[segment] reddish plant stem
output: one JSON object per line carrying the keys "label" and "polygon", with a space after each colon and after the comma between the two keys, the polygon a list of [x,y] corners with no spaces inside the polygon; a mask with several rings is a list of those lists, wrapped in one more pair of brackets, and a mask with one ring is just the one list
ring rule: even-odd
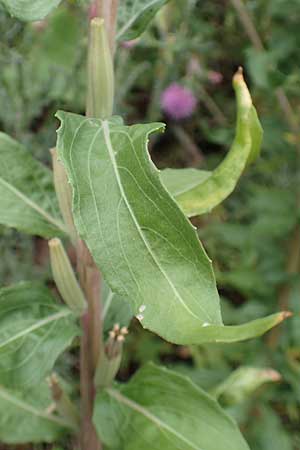
{"label": "reddish plant stem", "polygon": [[81,427],[80,442],[82,450],[101,450],[102,448],[92,421],[95,395],[94,377],[99,355],[102,338],[101,304],[100,300],[101,276],[86,246],[83,241],[79,241],[77,249],[77,263],[80,283],[85,294],[88,304],[88,309],[81,321],[82,325],[82,332],[80,358],[80,375],[81,403]]}
{"label": "reddish plant stem", "polygon": [[115,39],[116,25],[118,6],[119,0],[96,0],[96,12],[98,17],[102,17],[105,23],[110,45],[111,50],[113,55],[115,46]]}

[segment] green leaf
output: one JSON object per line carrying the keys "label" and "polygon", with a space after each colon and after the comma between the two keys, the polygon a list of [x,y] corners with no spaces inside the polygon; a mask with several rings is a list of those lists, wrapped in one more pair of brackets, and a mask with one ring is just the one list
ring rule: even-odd
{"label": "green leaf", "polygon": [[14,388],[20,387],[24,389],[37,384],[47,376],[52,369],[57,358],[71,343],[74,337],[79,333],[72,312],[66,308],[59,305],[47,289],[39,284],[26,282],[0,290],[0,384],[6,386]]}
{"label": "green leaf", "polygon": [[118,14],[118,29],[117,38],[123,40],[131,40],[137,38],[146,28],[149,23],[162,6],[163,6],[170,0],[125,0],[120,3]]}
{"label": "green leaf", "polygon": [[58,207],[54,190],[51,171],[33,158],[24,147],[4,133],[0,133],[0,223],[10,227],[14,227],[20,231],[45,237],[53,237],[61,234],[65,231],[65,227],[57,215]]}
{"label": "green leaf", "polygon": [[196,187],[203,183],[211,176],[212,172],[194,169],[195,168],[173,169],[168,168],[161,171],[160,176],[162,182],[167,189],[170,193],[175,198],[184,193],[189,192]]}
{"label": "green leaf", "polygon": [[52,442],[57,440],[64,433],[68,430],[70,426],[65,420],[58,416],[47,411],[52,402],[47,383],[43,382],[42,384],[28,391],[22,392],[10,390],[0,386],[0,440],[2,443],[13,444],[45,442]]}
{"label": "green leaf", "polygon": [[226,157],[218,167],[213,172],[198,171],[194,169],[168,169],[161,172],[161,180],[171,194],[176,200],[184,212],[189,217],[202,214],[209,212],[231,194],[235,187],[247,164],[252,163],[259,155],[262,139],[262,129],[258,119],[256,111],[252,103],[249,91],[243,79],[241,72],[238,72],[234,78],[233,84],[235,89],[237,101],[237,116],[236,135],[232,146]]}
{"label": "green leaf", "polygon": [[282,313],[241,326],[223,327],[218,294],[211,263],[204,250],[193,227],[160,182],[158,172],[152,163],[146,150],[149,133],[163,129],[163,124],[136,125],[129,127],[122,125],[119,119],[106,120],[90,119],[70,113],[60,112],[56,115],[63,123],[58,132],[58,153],[66,169],[73,191],[73,213],[78,232],[85,241],[111,289],[129,303],[134,313],[145,327],[174,343],[183,344],[216,341],[230,342],[253,337],[262,334],[284,318]]}
{"label": "green leaf", "polygon": [[11,15],[16,17],[21,20],[26,21],[34,21],[43,19],[47,15],[51,12],[51,10],[58,6],[61,0],[0,0],[1,2],[6,8]]}
{"label": "green leaf", "polygon": [[102,318],[104,322],[104,331],[107,332],[111,331],[114,325],[119,323],[120,327],[126,326],[127,328],[133,316],[133,314],[129,304],[122,298],[113,292],[106,283],[102,283],[102,291],[101,295],[103,306],[102,314]]}
{"label": "green leaf", "polygon": [[222,449],[239,450],[250,450],[235,423],[221,408],[216,401],[209,396],[186,377],[149,363],[144,367],[133,377],[129,383],[118,388],[109,389],[97,396],[94,418],[94,422],[99,435],[108,448],[121,448],[125,450],[151,450],[155,449],[172,450],[218,450]]}
{"label": "green leaf", "polygon": [[248,431],[249,438],[253,443],[253,448],[257,450],[291,450],[295,449],[295,445],[293,445],[293,439],[294,435],[288,429],[282,420],[282,418],[274,412],[274,409],[266,405],[259,406],[259,420],[253,420],[252,429]]}
{"label": "green leaf", "polygon": [[279,373],[272,369],[249,367],[240,367],[230,374],[231,375],[213,390],[215,397],[222,400],[222,404],[227,404],[225,405],[240,403],[249,397],[253,392],[266,383],[279,381],[281,377]]}

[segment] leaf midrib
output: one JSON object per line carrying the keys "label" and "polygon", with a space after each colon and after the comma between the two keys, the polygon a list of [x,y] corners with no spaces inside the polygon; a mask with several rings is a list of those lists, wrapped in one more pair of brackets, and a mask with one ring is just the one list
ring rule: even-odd
{"label": "leaf midrib", "polygon": [[67,310],[63,310],[46,318],[39,321],[27,328],[21,331],[0,344],[0,350],[4,347],[34,331],[45,326],[54,321],[61,320],[59,319],[64,318],[74,313],[71,312],[73,311]]}
{"label": "leaf midrib", "polygon": [[123,199],[131,216],[137,230],[146,248],[153,260],[156,265],[167,281],[174,293],[176,297],[189,314],[190,314],[195,318],[200,321],[199,317],[191,311],[189,307],[185,303],[181,297],[181,296],[163,268],[161,266],[159,262],[156,258],[147,240],[141,230],[137,220],[133,211],[127,199],[118,170],[114,152],[111,141],[110,136],[109,126],[107,121],[102,121],[103,130],[103,134],[106,146],[108,150],[109,155],[115,175],[120,192],[121,196]]}
{"label": "leaf midrib", "polygon": [[27,197],[24,195],[17,189],[1,177],[0,178],[0,182],[16,196],[33,209],[41,215],[46,220],[57,228],[58,228],[65,233],[67,231],[63,224],[54,218],[43,209]]}
{"label": "leaf midrib", "polygon": [[154,5],[160,0],[153,0],[153,1],[144,6],[141,10],[131,17],[131,19],[125,23],[125,24],[117,34],[116,38],[119,39],[132,25],[140,15],[144,13],[148,8]]}
{"label": "leaf midrib", "polygon": [[145,417],[159,428],[163,429],[172,434],[180,440],[195,450],[205,450],[201,447],[197,447],[194,443],[190,441],[184,436],[171,427],[166,423],[142,406],[127,397],[124,396],[119,392],[111,388],[106,389],[106,391],[111,397],[115,398],[118,402],[122,403]]}
{"label": "leaf midrib", "polygon": [[14,396],[1,386],[0,387],[0,398],[4,399],[17,407],[33,415],[47,420],[63,427],[72,428],[71,424],[63,419],[52,414],[42,411],[27,403]]}

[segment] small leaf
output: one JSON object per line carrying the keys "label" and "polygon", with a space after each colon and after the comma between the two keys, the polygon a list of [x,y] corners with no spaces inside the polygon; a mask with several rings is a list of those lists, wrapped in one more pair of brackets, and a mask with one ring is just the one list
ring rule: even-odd
{"label": "small leaf", "polygon": [[198,171],[194,169],[167,169],[161,172],[161,180],[168,190],[178,203],[186,215],[190,217],[210,212],[213,208],[219,204],[231,194],[235,187],[247,164],[251,163],[258,157],[260,150],[262,138],[262,129],[258,119],[256,111],[252,103],[249,91],[243,79],[242,73],[240,71],[235,75],[233,83],[236,93],[238,111],[237,116],[236,135],[232,146],[226,157],[218,167],[213,172]]}
{"label": "small leaf", "polygon": [[170,0],[125,0],[120,3],[118,15],[118,29],[117,38],[123,40],[131,40],[137,38],[146,28],[149,23],[162,6],[163,6]]}
{"label": "small leaf", "polygon": [[228,378],[214,389],[214,394],[217,398],[222,400],[226,405],[240,403],[243,401],[261,386],[266,383],[279,381],[281,377],[279,373],[272,369],[267,369],[251,367],[240,367],[230,374]]}
{"label": "small leaf", "polygon": [[17,142],[3,133],[0,133],[0,223],[10,227],[14,227],[20,231],[45,237],[50,237],[60,235],[66,230],[58,215],[57,214],[58,208],[53,184],[51,171],[37,161]]}
{"label": "small leaf", "polygon": [[129,303],[133,312],[145,327],[174,343],[185,344],[208,342],[232,342],[260,335],[285,318],[281,313],[240,326],[225,327],[222,322],[219,299],[211,263],[204,250],[193,227],[162,185],[157,170],[152,163],[146,150],[148,137],[151,132],[163,129],[161,124],[136,125],[129,127],[122,125],[119,119],[106,120],[90,119],[70,113],[60,112],[56,116],[63,122],[58,134],[58,153],[64,165],[73,190],[73,211],[76,228],[90,250],[112,291]]}
{"label": "small leaf", "polygon": [[24,389],[37,384],[47,376],[52,369],[57,358],[71,343],[73,339],[78,333],[74,317],[71,311],[59,305],[46,288],[36,283],[21,283],[14,286],[0,290],[0,384],[6,386],[14,388],[20,387]]}
{"label": "small leaf", "polygon": [[46,381],[41,384],[27,391],[23,392],[10,390],[0,386],[0,442],[10,444],[21,444],[29,442],[33,443],[42,442],[54,442],[69,430],[69,424],[65,420],[54,414],[47,411],[52,402],[49,390]]}
{"label": "small leaf", "polygon": [[47,15],[56,7],[57,7],[62,0],[0,0],[0,1],[6,8],[11,15],[16,17],[21,20],[26,21],[35,21],[43,19]]}
{"label": "small leaf", "polygon": [[218,450],[222,449],[239,450],[250,450],[235,423],[221,408],[216,401],[195,385],[187,378],[171,371],[149,364],[144,367],[133,377],[129,383],[118,388],[110,388],[98,395],[95,408],[94,421],[98,434],[108,448],[121,448],[125,450],[153,450],[153,448],[167,450]]}

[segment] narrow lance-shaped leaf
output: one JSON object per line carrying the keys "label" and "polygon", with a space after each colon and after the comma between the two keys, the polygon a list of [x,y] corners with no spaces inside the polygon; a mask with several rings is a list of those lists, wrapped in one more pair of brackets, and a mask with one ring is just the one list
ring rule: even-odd
{"label": "narrow lance-shaped leaf", "polygon": [[130,40],[137,38],[146,28],[149,23],[162,6],[163,6],[170,0],[123,0],[120,4],[118,14],[118,28],[117,39]]}
{"label": "narrow lance-shaped leaf", "polygon": [[28,21],[35,21],[43,19],[47,15],[51,12],[51,10],[58,6],[61,0],[0,0],[0,1],[6,8],[11,15],[16,17],[21,20]]}
{"label": "narrow lance-shaped leaf", "polygon": [[151,450],[155,449],[172,450],[218,450],[222,449],[239,450],[250,450],[235,423],[221,408],[216,401],[195,385],[187,378],[168,370],[148,364],[135,375],[128,384],[114,388],[110,388],[97,397],[94,418],[94,422],[99,435],[108,449],[122,448],[124,450]]}
{"label": "narrow lance-shaped leaf", "polygon": [[3,133],[0,133],[0,223],[27,233],[39,235],[43,237],[50,237],[59,235],[65,232],[65,228],[57,212],[59,210],[54,189],[51,171],[37,161],[17,142]]}
{"label": "narrow lance-shaped leaf", "polygon": [[221,399],[222,404],[229,405],[239,403],[245,400],[259,388],[266,383],[271,382],[279,382],[282,376],[275,370],[268,368],[259,368],[243,366],[231,373],[229,377],[213,389],[213,393],[216,398],[220,400]]}
{"label": "narrow lance-shaped leaf", "polygon": [[132,310],[144,326],[168,340],[179,344],[218,341],[230,342],[260,335],[284,318],[282,313],[241,326],[223,327],[218,294],[211,263],[204,250],[193,227],[160,182],[158,172],[150,160],[146,147],[149,133],[163,129],[163,124],[136,125],[128,127],[121,124],[120,119],[114,118],[110,120],[90,119],[70,113],[58,112],[62,124],[58,134],[58,152],[67,172],[73,191],[73,209],[75,224],[80,235],[86,242],[95,260],[112,290],[130,303]]}
{"label": "narrow lance-shaped leaf", "polygon": [[70,345],[74,337],[79,333],[75,322],[75,317],[71,311],[59,305],[46,288],[36,283],[21,283],[14,286],[0,290],[0,385],[24,389],[37,384],[50,373],[58,356]]}
{"label": "narrow lance-shaped leaf", "polygon": [[62,418],[48,411],[49,407],[53,403],[47,383],[43,382],[29,390],[22,392],[9,389],[0,386],[0,439],[1,443],[12,444],[17,444],[45,442],[52,442],[62,437],[66,432],[70,431],[70,425]]}
{"label": "narrow lance-shaped leaf", "polygon": [[161,172],[161,180],[171,194],[176,200],[184,212],[189,217],[202,214],[209,212],[229,196],[234,189],[247,164],[253,162],[259,154],[262,138],[262,129],[258,119],[256,111],[252,103],[249,91],[245,83],[240,69],[235,76],[233,80],[233,85],[236,93],[237,105],[237,116],[236,135],[232,146],[227,155],[220,165],[213,172],[199,171],[195,169],[167,169]]}

